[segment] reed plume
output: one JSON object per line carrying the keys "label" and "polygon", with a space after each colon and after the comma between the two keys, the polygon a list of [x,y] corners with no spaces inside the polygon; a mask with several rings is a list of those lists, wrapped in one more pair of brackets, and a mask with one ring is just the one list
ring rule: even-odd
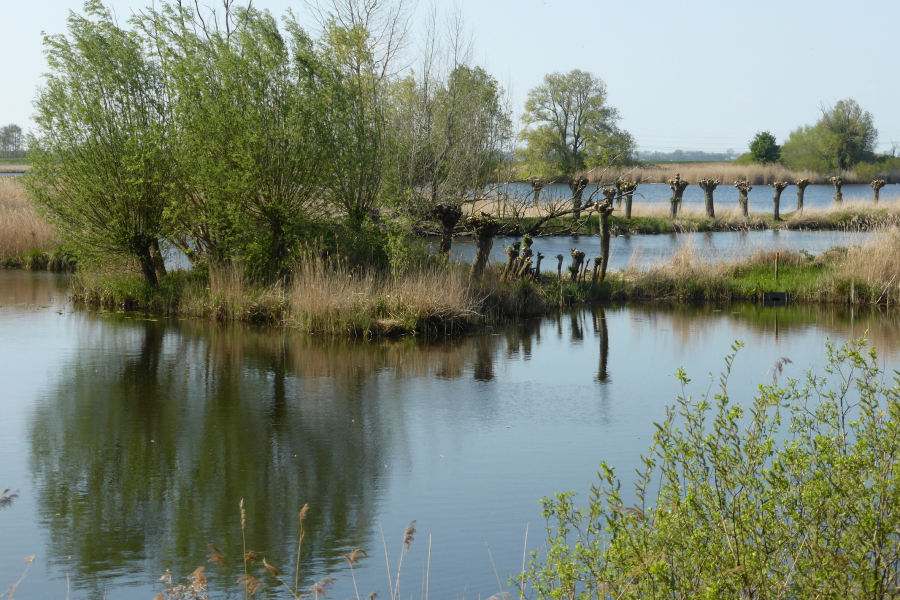
{"label": "reed plume", "polygon": [[337,579],[334,577],[326,577],[314,583],[309,589],[309,592],[314,594],[317,598],[320,594],[324,596],[327,595],[327,592]]}
{"label": "reed plume", "polygon": [[7,508],[12,505],[13,501],[19,497],[18,490],[10,494],[9,493],[11,488],[8,485],[0,494],[0,509]]}
{"label": "reed plume", "polygon": [[210,553],[207,557],[208,561],[218,565],[225,568],[229,568],[229,565],[223,554],[217,549],[217,547],[210,543],[208,546]]}

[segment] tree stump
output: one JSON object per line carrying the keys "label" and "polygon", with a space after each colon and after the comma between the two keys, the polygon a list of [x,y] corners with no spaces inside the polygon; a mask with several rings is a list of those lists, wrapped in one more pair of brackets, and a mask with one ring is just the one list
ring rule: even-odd
{"label": "tree stump", "polygon": [[790,183],[782,181],[776,181],[771,184],[775,192],[773,199],[774,205],[774,221],[783,221],[780,217],[780,198],[783,191]]}
{"label": "tree stump", "polygon": [[803,210],[804,196],[806,187],[811,184],[808,178],[801,178],[794,181],[798,188],[797,193],[797,212],[801,214]]}
{"label": "tree stump", "polygon": [[749,218],[748,199],[749,192],[752,190],[752,186],[745,180],[739,180],[734,183],[734,187],[739,191],[739,202],[742,210],[742,214],[745,218]]}
{"label": "tree stump", "polygon": [[536,207],[538,205],[541,191],[545,186],[546,184],[543,180],[535,179],[531,183],[533,190],[534,195],[533,199],[533,203]]}
{"label": "tree stump", "polygon": [[541,266],[541,262],[545,256],[540,252],[537,253],[537,258],[535,272],[535,277],[540,280],[541,272],[540,273]]}
{"label": "tree stump", "polygon": [[572,259],[572,263],[569,268],[570,274],[570,279],[573,283],[578,280],[585,257],[585,253],[574,248],[570,248],[570,252]]}
{"label": "tree stump", "polygon": [[880,194],[880,190],[886,185],[886,180],[874,180],[869,184],[873,189],[873,202],[878,204]]}
{"label": "tree stump", "polygon": [[511,280],[517,268],[516,262],[519,257],[521,242],[516,241],[512,246],[505,248],[505,253],[507,256],[507,261],[502,274],[501,279],[503,281]]}
{"label": "tree stump", "polygon": [[452,243],[452,238],[453,232],[462,215],[461,207],[450,205],[439,204],[431,210],[432,215],[436,217],[441,225],[441,240],[439,244],[439,254],[444,255],[449,255]]}
{"label": "tree stump", "polygon": [[488,262],[493,243],[493,239],[499,230],[499,223],[486,213],[481,212],[477,215],[474,215],[467,218],[467,224],[473,231],[473,238],[476,248],[476,255],[472,266],[471,275],[472,279],[479,279],[482,277]]}
{"label": "tree stump", "polygon": [[670,200],[671,204],[671,211],[670,215],[673,219],[677,217],[677,212],[681,205],[682,198],[685,188],[690,184],[680,178],[680,173],[676,173],[675,179],[671,179],[667,182],[672,190],[672,196]]}
{"label": "tree stump", "polygon": [[555,256],[558,260],[558,278],[561,282],[561,269],[564,258],[563,254],[559,254]]}
{"label": "tree stump", "polygon": [[605,198],[597,205],[595,210],[598,212],[600,224],[601,250],[602,257],[601,268],[598,283],[603,283],[607,269],[609,257],[610,239],[610,234],[609,217],[614,210],[612,203],[612,195],[616,191],[606,187],[603,192]]}
{"label": "tree stump", "polygon": [[721,181],[703,178],[698,183],[704,193],[705,199],[705,206],[707,217],[711,218],[715,218],[714,209],[714,204],[713,195],[716,188],[720,183]]}
{"label": "tree stump", "polygon": [[624,187],[625,197],[625,218],[630,219],[632,216],[632,206],[633,196],[636,189],[638,185],[638,183],[634,181],[628,181]]}
{"label": "tree stump", "polygon": [[579,219],[581,215],[582,202],[583,192],[588,184],[588,179],[582,176],[580,177],[574,178],[569,182],[569,186],[572,191],[573,211],[573,216],[575,219]]}
{"label": "tree stump", "polygon": [[835,194],[833,197],[836,203],[841,204],[843,200],[841,189],[844,182],[840,176],[834,176],[829,179],[832,183],[835,189]]}
{"label": "tree stump", "polygon": [[614,183],[616,190],[616,204],[615,202],[616,207],[621,207],[623,198],[624,189],[628,181],[617,177]]}

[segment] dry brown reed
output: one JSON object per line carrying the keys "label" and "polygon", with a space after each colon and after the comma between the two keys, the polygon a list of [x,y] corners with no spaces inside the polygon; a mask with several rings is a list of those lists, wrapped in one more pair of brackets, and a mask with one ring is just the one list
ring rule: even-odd
{"label": "dry brown reed", "polygon": [[466,328],[478,314],[478,304],[465,271],[451,266],[428,265],[409,269],[406,273],[398,276],[372,270],[351,270],[345,263],[311,256],[301,261],[295,272],[290,295],[290,303],[293,323],[310,332],[369,337],[411,331],[433,331],[450,332]]}
{"label": "dry brown reed", "polygon": [[877,236],[872,240],[861,246],[855,246],[848,249],[846,255],[841,262],[840,274],[844,277],[853,279],[870,286],[877,285],[882,286],[886,289],[900,283],[900,230],[894,228]]}
{"label": "dry brown reed", "polygon": [[30,171],[30,166],[26,164],[14,164],[4,163],[0,165],[0,173],[22,173]]}
{"label": "dry brown reed", "polygon": [[37,214],[33,203],[27,195],[23,186],[14,177],[0,177],[0,261],[22,255],[35,248],[47,253],[59,244],[52,227]]}

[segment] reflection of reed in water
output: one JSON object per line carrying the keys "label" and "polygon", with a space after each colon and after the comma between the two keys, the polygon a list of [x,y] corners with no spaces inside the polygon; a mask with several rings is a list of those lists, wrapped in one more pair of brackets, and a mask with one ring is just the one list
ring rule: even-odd
{"label": "reflection of reed in water", "polygon": [[820,305],[798,304],[775,308],[743,303],[739,304],[707,305],[670,304],[634,305],[619,310],[627,311],[633,320],[632,336],[638,344],[646,334],[655,338],[671,338],[681,352],[715,339],[722,327],[728,328],[733,339],[746,339],[751,336],[775,338],[776,316],[778,337],[802,332],[813,326],[821,328],[827,335],[857,338],[865,334],[883,359],[899,356],[897,341],[900,337],[900,310],[874,307],[851,307],[839,305]]}

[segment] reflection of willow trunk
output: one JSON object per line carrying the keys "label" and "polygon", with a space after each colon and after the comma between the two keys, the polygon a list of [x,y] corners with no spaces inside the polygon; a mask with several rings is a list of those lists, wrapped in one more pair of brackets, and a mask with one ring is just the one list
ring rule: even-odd
{"label": "reflection of willow trunk", "polygon": [[588,183],[587,178],[583,177],[578,177],[569,182],[569,186],[572,191],[573,207],[573,216],[575,219],[579,219],[581,215],[583,192]]}
{"label": "reflection of willow trunk", "polygon": [[472,279],[480,279],[482,276],[488,263],[493,243],[493,238],[497,233],[499,229],[499,225],[491,216],[481,211],[479,214],[471,216],[467,219],[467,223],[473,230],[473,238],[476,248],[476,255],[472,266],[471,275]]}
{"label": "reflection of willow trunk", "polygon": [[706,215],[710,218],[715,218],[714,209],[714,204],[713,195],[716,188],[720,183],[718,180],[714,180],[705,178],[700,180],[698,184],[704,192]]}
{"label": "reflection of willow trunk", "polygon": [[886,184],[886,180],[874,180],[869,184],[873,189],[873,202],[878,204],[879,199],[880,191]]}
{"label": "reflection of willow trunk", "polygon": [[749,192],[752,190],[752,186],[745,180],[740,180],[734,183],[734,187],[739,191],[739,203],[742,211],[742,215],[746,218],[749,218],[748,201]]}
{"label": "reflection of willow trunk", "polygon": [[600,347],[600,355],[598,375],[598,381],[605,382],[608,380],[608,353],[609,347],[608,329],[605,312],[604,308],[599,308],[595,314],[595,318],[599,319]]}
{"label": "reflection of willow trunk", "polygon": [[801,178],[794,181],[798,188],[797,193],[797,212],[802,213],[803,209],[805,189],[810,183],[808,178]]}
{"label": "reflection of willow trunk", "polygon": [[676,173],[675,179],[671,179],[667,182],[672,190],[672,196],[670,200],[671,204],[671,210],[670,215],[673,219],[677,217],[677,212],[681,205],[682,197],[685,189],[688,185],[688,183],[680,178],[680,173]]}
{"label": "reflection of willow trunk", "polygon": [[439,254],[448,255],[451,249],[453,232],[462,215],[462,211],[459,207],[448,205],[439,204],[433,208],[431,212],[439,221],[441,225],[441,240],[439,246]]}
{"label": "reflection of willow trunk", "polygon": [[775,194],[773,198],[774,208],[774,221],[781,221],[780,214],[780,196],[789,183],[782,181],[776,181],[771,184],[774,190]]}
{"label": "reflection of willow trunk", "polygon": [[833,197],[836,203],[841,204],[843,199],[841,188],[844,182],[840,176],[834,176],[829,179],[832,183],[835,189],[835,194]]}

